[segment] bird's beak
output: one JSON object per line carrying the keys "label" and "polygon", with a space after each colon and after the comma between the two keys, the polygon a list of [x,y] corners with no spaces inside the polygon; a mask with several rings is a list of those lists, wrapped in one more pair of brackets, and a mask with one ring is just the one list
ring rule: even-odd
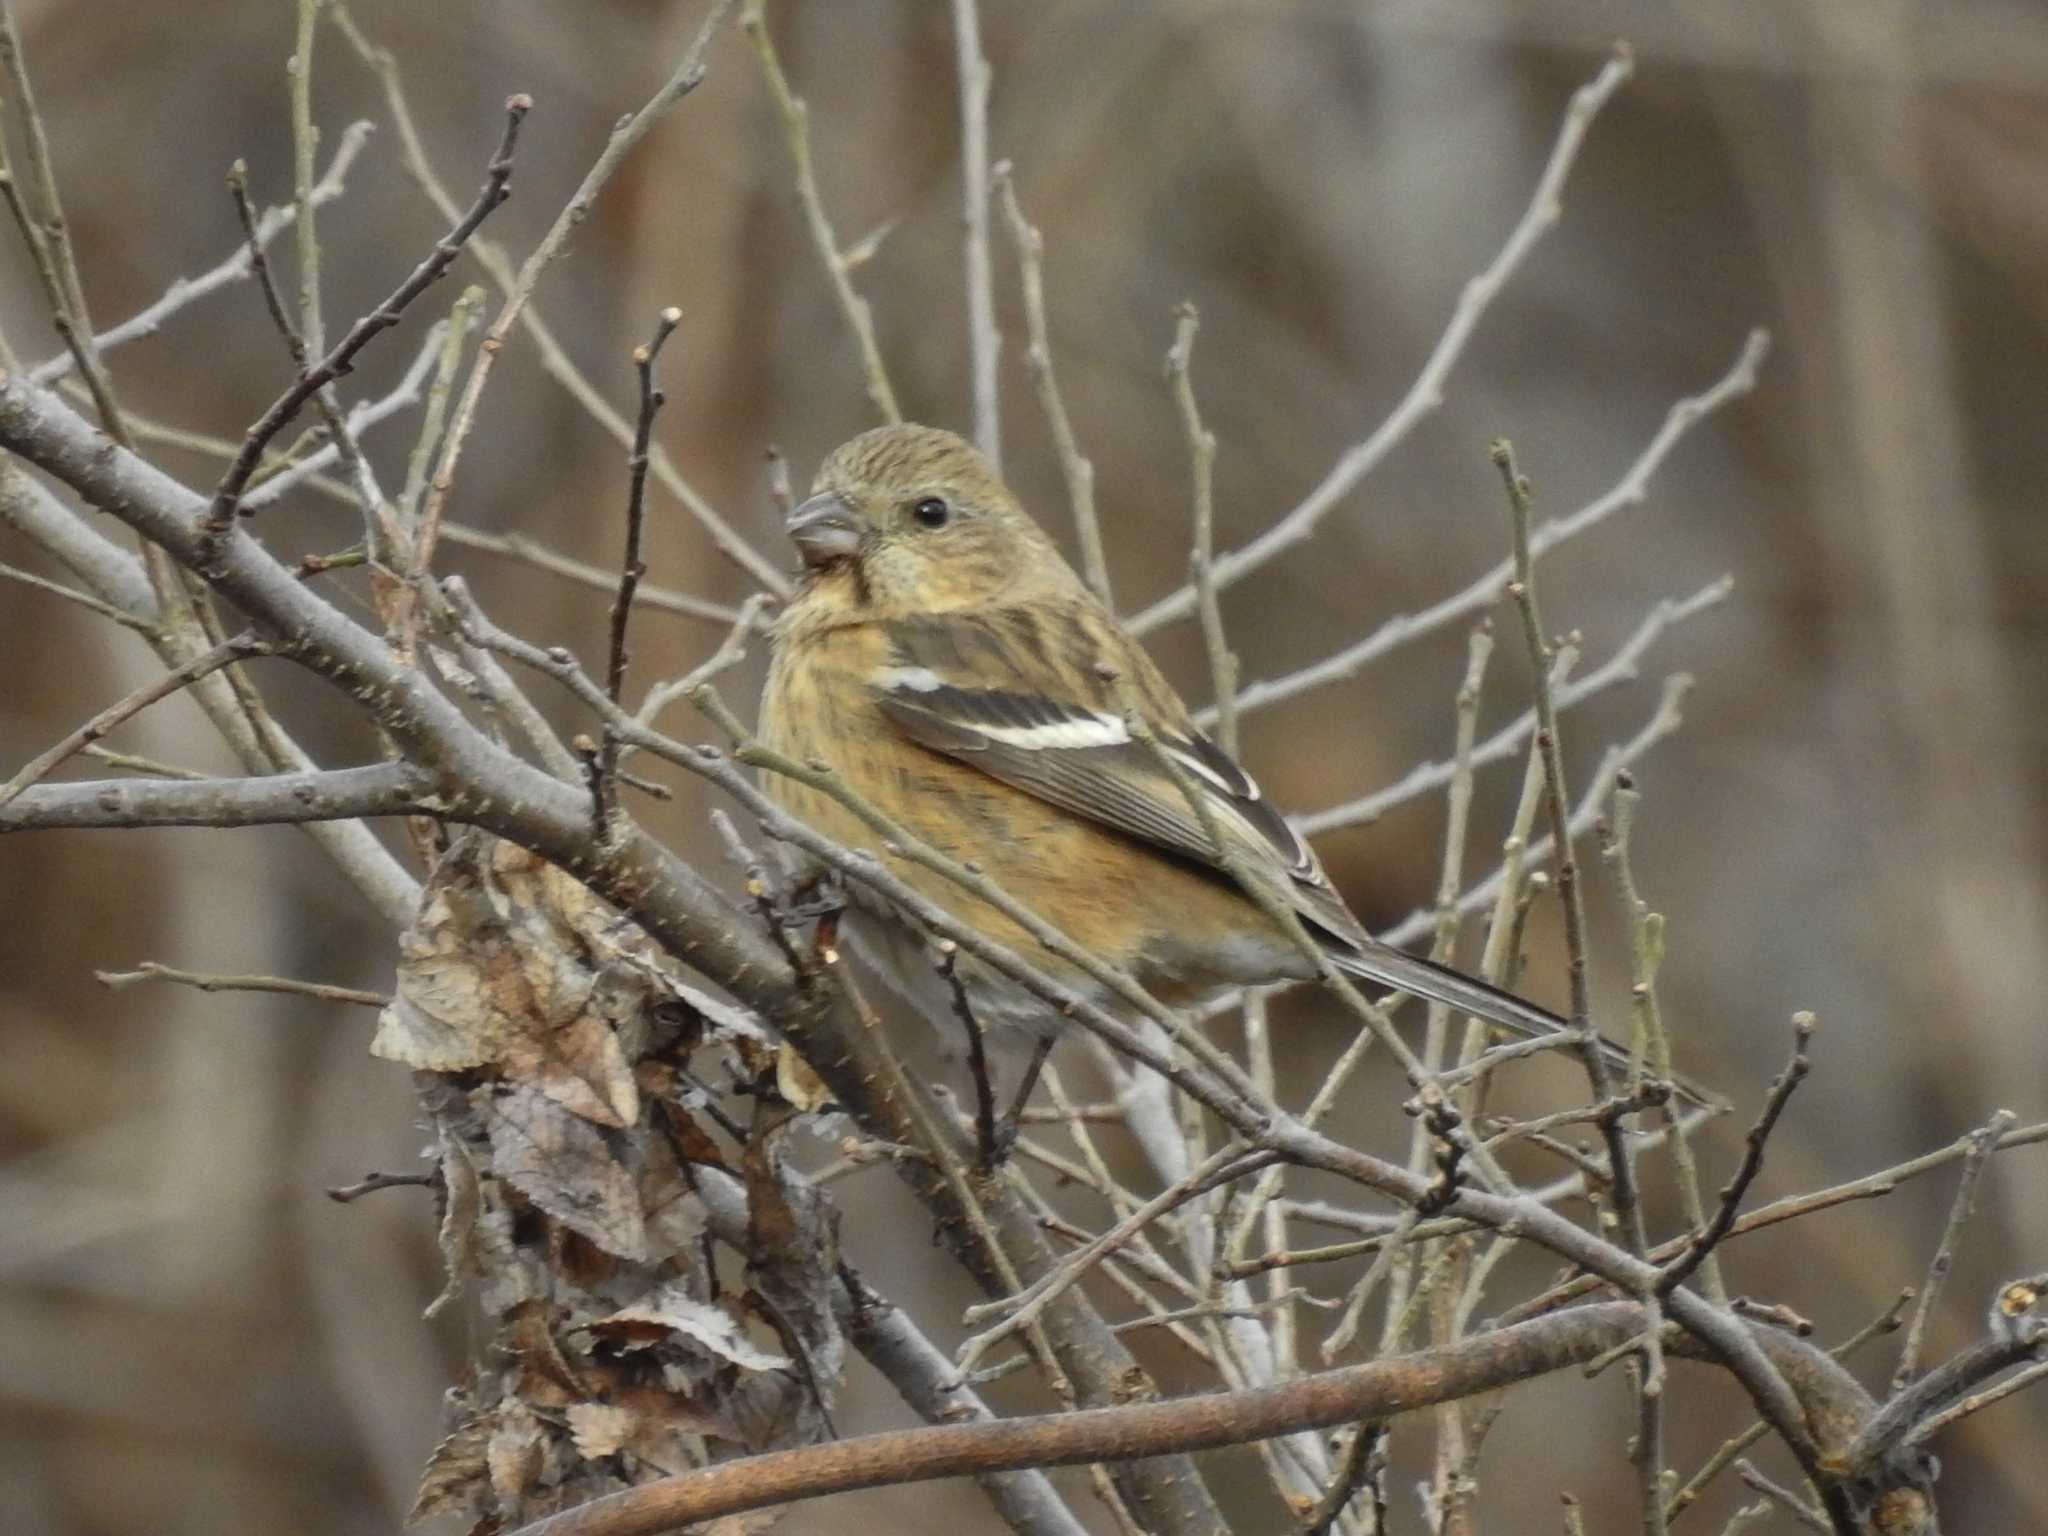
{"label": "bird's beak", "polygon": [[855,509],[836,491],[811,496],[793,509],[786,519],[786,530],[806,566],[815,569],[856,556],[863,540],[864,531]]}

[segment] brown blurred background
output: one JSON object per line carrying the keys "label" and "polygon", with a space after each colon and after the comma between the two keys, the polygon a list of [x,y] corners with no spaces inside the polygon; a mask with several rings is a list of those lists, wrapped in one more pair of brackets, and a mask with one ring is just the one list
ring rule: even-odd
{"label": "brown blurred background", "polygon": [[[1504,551],[1504,514],[1485,442],[1511,434],[1547,510],[1573,509],[1615,482],[1678,398],[1720,377],[1755,323],[1776,337],[1759,390],[1688,437],[1638,507],[1545,565],[1547,617],[1583,630],[1596,663],[1655,601],[1733,572],[1734,597],[1664,640],[1639,684],[1591,704],[1568,725],[1576,777],[1646,715],[1665,670],[1699,675],[1685,730],[1644,765],[1638,875],[1672,926],[1666,995],[1685,1067],[1750,1103],[1778,1067],[1792,1010],[1821,1014],[1816,1069],[1773,1147],[1764,1196],[1835,1182],[1951,1139],[2001,1106],[2048,1116],[2048,935],[2042,881],[2048,573],[2048,13],[2024,3],[1730,5],[985,2],[994,145],[1045,235],[1054,348],[1078,431],[1095,460],[1119,598],[1137,608],[1184,576],[1187,465],[1159,368],[1179,300],[1202,308],[1195,381],[1220,446],[1220,541],[1234,547],[1294,503],[1405,391],[1460,294],[1521,214],[1570,93],[1625,35],[1640,70],[1592,131],[1555,230],[1488,315],[1433,414],[1315,540],[1226,599],[1247,679],[1275,675],[1471,579]],[[463,1333],[417,1320],[438,1285],[427,1201],[403,1190],[339,1208],[320,1189],[409,1161],[419,1141],[406,1074],[366,1056],[369,1016],[303,1001],[96,988],[90,972],[144,960],[388,987],[393,938],[291,831],[10,838],[0,876],[0,1526],[12,1533],[391,1532],[409,1504]],[[662,304],[682,306],[661,437],[690,478],[780,561],[759,455],[780,443],[799,470],[869,419],[854,358],[791,199],[788,159],[751,56],[735,33],[718,41],[709,80],[633,159],[541,291],[541,307],[612,400],[630,406],[629,352]],[[20,1],[96,319],[117,320],[234,244],[222,170],[243,155],[267,201],[287,195],[290,5],[252,0]],[[967,427],[951,30],[942,4],[838,0],[772,9],[789,71],[812,105],[821,180],[844,239],[896,224],[861,278],[908,412]],[[666,0],[357,0],[357,19],[398,49],[441,174],[466,198],[514,89],[537,98],[499,238],[527,250],[623,114],[667,74],[700,10]],[[456,493],[456,516],[614,561],[622,454],[545,378],[522,340],[499,367]],[[1278,800],[1306,811],[1358,794],[1447,749],[1463,638],[1452,630],[1333,691],[1252,717],[1245,755]],[[1952,1172],[1731,1249],[1732,1283],[1797,1306],[1839,1337],[1919,1277],[1947,1207]],[[1547,1528],[1557,1488],[1587,1498],[1595,1529],[1629,1521],[1620,1388],[1571,1380],[1524,1392],[1489,1449],[1481,1513],[1496,1529]],[[157,417],[234,436],[286,376],[276,340],[247,286],[226,290],[113,361],[124,399]],[[9,768],[156,666],[143,647],[49,598],[0,587],[2,761]],[[387,124],[321,221],[331,328],[383,293],[442,227],[402,172]],[[2037,1405],[2006,1404],[1941,1444],[1951,1530],[2048,1529]],[[1971,1337],[1989,1286],[2048,1254],[2048,1164],[2035,1148],[1996,1163],[1933,1339],[1942,1352]],[[1323,845],[1334,873],[1368,920],[1392,923],[1430,895],[1443,813],[1433,798]],[[906,1204],[878,1171],[845,1186],[852,1256],[949,1339],[964,1291],[934,1266]],[[516,565],[450,549],[501,621],[595,654],[604,599]],[[998,244],[1008,471],[1065,536],[1058,466],[1025,379],[1014,263]],[[972,1488],[948,1485],[803,1510],[786,1529],[994,1527]],[[654,580],[726,599],[746,590],[672,501],[656,502]],[[324,32],[314,88],[327,139],[380,107],[368,74]],[[1741,1421],[1719,1382],[1680,1377],[1673,1459],[1685,1470]],[[130,726],[119,745],[213,770],[228,762],[182,700]],[[370,750],[329,696],[286,688],[280,711],[327,762]],[[0,323],[25,356],[53,344],[13,239],[0,240]],[[642,676],[680,670],[718,638],[712,626],[649,614],[638,619]],[[347,544],[349,515],[309,497],[266,523],[282,551]],[[1337,1048],[1334,1021],[1292,1008],[1289,1092],[1303,1095]],[[901,1423],[906,1412],[859,1366],[841,1430]],[[1397,1146],[1391,1083],[1362,1084],[1350,1134]],[[1608,890],[1595,880],[1605,998],[1618,1009],[1626,970]],[[1472,855],[1497,843],[1519,770],[1483,779]],[[381,394],[409,357],[417,327],[381,345],[349,388]],[[1198,643],[1185,625],[1153,642],[1193,695],[1204,692]],[[1486,720],[1521,709],[1525,667],[1501,646]],[[701,851],[704,803],[690,792],[654,820]],[[1553,935],[1540,933],[1531,988],[1561,994]],[[395,481],[412,433],[404,420],[373,438]],[[1740,1131],[1725,1130],[1706,1154],[1716,1183]],[[206,484],[206,460],[166,453],[166,466]],[[49,569],[10,535],[0,559]],[[1423,1528],[1404,1485],[1396,1528]],[[727,688],[750,698],[758,657]]]}

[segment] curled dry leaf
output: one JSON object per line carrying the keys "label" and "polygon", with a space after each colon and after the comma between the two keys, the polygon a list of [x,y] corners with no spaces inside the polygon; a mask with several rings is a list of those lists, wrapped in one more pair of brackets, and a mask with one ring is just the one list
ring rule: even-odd
{"label": "curled dry leaf", "polygon": [[418,916],[401,938],[396,994],[380,1016],[372,1054],[438,1073],[491,1066],[513,1082],[534,1082],[572,1111],[599,1124],[622,1128],[638,1120],[639,1091],[613,1025],[626,1011],[638,1012],[652,989],[646,977],[627,985],[622,944],[638,934],[568,876],[520,848],[469,835],[452,846],[429,878]]}
{"label": "curled dry leaf", "polygon": [[607,1251],[636,1263],[646,1259],[646,1232],[636,1181],[615,1155],[604,1131],[569,1111],[537,1085],[521,1085],[499,1095],[480,1088],[494,1153],[494,1170],[546,1213]]}
{"label": "curled dry leaf", "polygon": [[491,1487],[501,1504],[516,1508],[539,1480],[546,1452],[541,1420],[522,1403],[514,1399],[499,1414],[488,1441],[486,1460]]}
{"label": "curled dry leaf", "polygon": [[487,1470],[487,1454],[498,1415],[485,1413],[464,1419],[434,1450],[424,1470],[413,1507],[406,1518],[410,1524],[438,1515],[474,1513]]}
{"label": "curled dry leaf", "polygon": [[709,1354],[749,1372],[791,1369],[792,1360],[753,1344],[732,1316],[719,1307],[693,1298],[681,1283],[671,1282],[655,1289],[638,1302],[585,1326],[588,1331],[630,1350],[668,1344]]}
{"label": "curled dry leaf", "polygon": [[466,1281],[479,1272],[478,1224],[482,1211],[482,1190],[475,1163],[461,1137],[444,1115],[435,1115],[443,1193],[443,1210],[437,1239],[447,1277],[443,1289],[422,1313],[429,1320],[460,1296]]}
{"label": "curled dry leaf", "polygon": [[723,1418],[694,1404],[689,1398],[660,1390],[640,1389],[625,1393],[615,1402],[577,1404],[565,1413],[576,1450],[588,1460],[625,1454],[663,1474],[684,1471],[703,1463],[694,1442],[708,1436],[737,1442],[738,1434]]}
{"label": "curled dry leaf", "polygon": [[779,1046],[776,1055],[776,1078],[778,1091],[786,1101],[799,1111],[813,1113],[835,1103],[832,1091],[795,1049],[786,1043]]}

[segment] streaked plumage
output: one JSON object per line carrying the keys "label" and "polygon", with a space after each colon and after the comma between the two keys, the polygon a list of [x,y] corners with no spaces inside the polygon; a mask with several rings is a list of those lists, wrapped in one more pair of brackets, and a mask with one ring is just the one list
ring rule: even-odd
{"label": "streaked plumage", "polygon": [[[1195,727],[1184,704],[1144,652],[1092,595],[970,444],[947,432],[906,424],[868,431],[830,454],[789,526],[808,569],[802,590],[778,621],[759,729],[765,742],[800,759],[824,761],[879,809],[951,856],[978,864],[1008,892],[1172,1004],[1189,1004],[1227,987],[1310,977],[1315,968],[1226,873],[1183,790],[1126,723],[1126,700],[1206,801],[1217,830],[1265,889],[1290,905],[1342,970],[1480,1015],[1525,1035],[1561,1028],[1555,1016],[1493,987],[1378,943],[1356,921],[1307,847],[1244,771]],[[913,997],[942,1008],[946,996],[922,937],[856,889],[869,948]],[[1098,994],[1088,977],[1042,950],[1006,918],[938,876],[894,859],[896,872],[962,921],[1005,942],[1083,993]],[[764,789],[818,831],[846,845],[882,853],[875,834],[830,798],[772,773]],[[982,1021],[1048,1031],[1059,1022],[1021,990],[963,957],[960,969]]]}

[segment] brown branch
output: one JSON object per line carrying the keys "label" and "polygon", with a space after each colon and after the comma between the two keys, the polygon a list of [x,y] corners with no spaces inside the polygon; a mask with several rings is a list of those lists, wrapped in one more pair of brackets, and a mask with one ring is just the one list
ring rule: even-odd
{"label": "brown branch", "polygon": [[[647,570],[643,554],[646,485],[649,463],[649,448],[655,419],[667,398],[656,382],[655,363],[662,348],[681,322],[681,311],[671,306],[660,312],[651,340],[635,349],[632,357],[638,381],[638,408],[633,443],[627,459],[629,478],[621,572],[609,617],[609,637],[605,685],[607,697],[616,707],[621,701],[629,657],[627,643],[629,622],[636,591]],[[601,747],[590,769],[593,798],[598,807],[600,840],[608,836],[609,812],[616,804],[608,798],[610,781],[616,776],[621,743],[608,725],[603,733]]]}
{"label": "brown branch", "polygon": [[[1580,1365],[1641,1332],[1647,1313],[1635,1303],[1599,1303],[1397,1358],[1316,1373],[1281,1385],[1109,1408],[877,1434],[794,1450],[767,1453],[653,1482],[532,1523],[512,1536],[646,1536],[731,1513],[777,1506],[832,1493],[1028,1467],[1048,1467],[1204,1450],[1347,1423],[1388,1418]],[[1817,1408],[1842,1406],[1823,1395],[1842,1381],[1817,1378],[1809,1384]],[[1796,1346],[1780,1335],[1765,1346],[1782,1351]]]}
{"label": "brown branch", "polygon": [[1017,255],[1026,322],[1026,369],[1032,379],[1053,440],[1067,490],[1085,579],[1106,607],[1114,608],[1110,575],[1094,500],[1094,466],[1081,450],[1060,390],[1051,353],[1044,289],[1044,244],[1041,232],[1027,221],[1017,196],[1013,168],[1008,160],[996,164],[992,172]]}
{"label": "brown branch", "polygon": [[203,525],[211,544],[218,545],[239,507],[241,494],[268,444],[316,393],[348,370],[357,354],[383,331],[398,323],[404,309],[436,280],[458,256],[464,242],[506,198],[520,125],[532,105],[531,98],[519,94],[507,100],[505,132],[487,168],[483,189],[467,213],[383,302],[358,319],[339,343],[280,396],[249,429],[236,456],[216,488]]}
{"label": "brown branch", "polygon": [[68,760],[146,708],[222,668],[249,657],[269,654],[272,647],[246,632],[196,656],[107,707],[24,766],[4,785],[0,785],[0,808],[4,808]]}
{"label": "brown branch", "polygon": [[1976,1188],[1991,1151],[2015,1118],[2010,1111],[2000,1109],[1986,1125],[1969,1136],[1968,1147],[1944,1231],[1919,1290],[1891,1385],[1895,1393],[1906,1387],[1917,1371],[1925,1330],[1953,1263],[1956,1247],[1974,1209]]}
{"label": "brown branch", "polygon": [[301,995],[322,1001],[372,1007],[386,1007],[392,1000],[385,994],[295,978],[263,975],[203,973],[181,969],[146,960],[134,970],[125,972],[95,970],[94,978],[112,991],[154,981],[175,983],[206,992],[233,991]]}
{"label": "brown branch", "polygon": [[353,820],[372,817],[444,813],[446,807],[431,794],[431,777],[411,764],[390,763],[358,768],[242,778],[204,778],[169,780],[117,779],[32,787],[0,809],[0,834],[40,830],[122,829],[176,826],[237,827]]}
{"label": "brown branch", "polygon": [[1706,1226],[1688,1240],[1684,1249],[1665,1268],[1657,1284],[1658,1294],[1667,1294],[1685,1281],[1733,1230],[1743,1198],[1762,1167],[1766,1142],[1788,1101],[1811,1067],[1806,1050],[1817,1023],[1812,1013],[1802,1012],[1793,1017],[1794,1046],[1787,1064],[1770,1087],[1763,1108],[1746,1135],[1743,1156],[1730,1182],[1721,1190],[1718,1206]]}

